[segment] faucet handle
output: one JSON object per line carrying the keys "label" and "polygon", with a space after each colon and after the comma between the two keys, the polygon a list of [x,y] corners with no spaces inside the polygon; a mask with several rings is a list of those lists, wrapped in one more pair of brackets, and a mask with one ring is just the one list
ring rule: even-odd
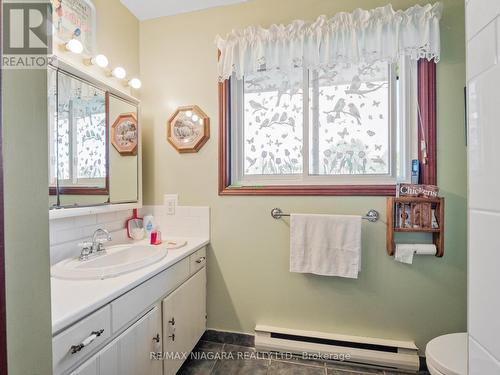
{"label": "faucet handle", "polygon": [[95,250],[99,252],[104,251],[105,251],[104,244],[105,242],[110,241],[111,241],[111,238],[109,236],[108,238],[102,239],[100,239],[96,240],[95,245]]}
{"label": "faucet handle", "polygon": [[81,250],[88,249],[90,250],[92,247],[92,242],[86,241],[79,243],[78,246],[83,249]]}

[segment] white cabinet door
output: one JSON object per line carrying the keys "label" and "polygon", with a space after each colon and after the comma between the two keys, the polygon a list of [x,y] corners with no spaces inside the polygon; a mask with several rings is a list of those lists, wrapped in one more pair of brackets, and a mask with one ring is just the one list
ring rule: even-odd
{"label": "white cabinet door", "polygon": [[70,375],[101,375],[99,374],[98,361],[98,356],[95,356],[88,360],[74,372]]}
{"label": "white cabinet door", "polygon": [[[162,371],[162,363],[158,360],[151,359],[151,352],[161,351],[161,317],[160,310],[157,305],[143,317],[129,328],[110,344],[101,351],[99,363],[100,375],[160,375]],[[157,337],[160,343],[157,344],[156,339]]]}
{"label": "white cabinet door", "polygon": [[163,300],[163,338],[164,342],[163,349],[166,354],[164,365],[164,375],[174,375],[179,369],[189,353],[193,348],[201,337],[205,330],[206,324],[206,268],[204,267]]}
{"label": "white cabinet door", "polygon": [[162,361],[151,359],[151,352],[156,352],[161,351],[161,315],[159,305],[155,307],[120,335],[114,340],[76,370],[72,375],[162,375]]}

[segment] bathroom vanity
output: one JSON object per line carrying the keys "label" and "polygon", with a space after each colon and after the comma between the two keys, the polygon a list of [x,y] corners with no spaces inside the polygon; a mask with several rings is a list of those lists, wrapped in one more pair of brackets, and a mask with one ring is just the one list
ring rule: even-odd
{"label": "bathroom vanity", "polygon": [[[168,249],[166,245],[150,246],[148,238],[136,243],[127,238],[124,222],[132,214],[131,209],[142,209],[141,135],[139,101],[124,91],[121,85],[111,86],[95,76],[92,71],[58,58],[48,68],[49,158],[49,200],[50,216],[52,334],[53,374],[58,375],[162,375],[175,374],[205,331],[206,323],[206,246],[209,241],[209,208],[179,207],[168,214],[162,206],[153,214],[168,240],[188,243],[180,248]],[[114,240],[114,246],[108,247],[96,242],[96,233],[106,233],[107,241]],[[88,237],[92,238],[92,252],[87,251]],[[146,209],[149,214],[156,208],[152,206]]]}
{"label": "bathroom vanity", "polygon": [[205,330],[206,318],[206,252],[207,238],[185,238],[187,245],[179,249],[169,250],[165,257],[152,265],[115,277],[93,280],[75,280],[52,278],[53,366],[54,374],[117,375],[168,375],[176,373]]}

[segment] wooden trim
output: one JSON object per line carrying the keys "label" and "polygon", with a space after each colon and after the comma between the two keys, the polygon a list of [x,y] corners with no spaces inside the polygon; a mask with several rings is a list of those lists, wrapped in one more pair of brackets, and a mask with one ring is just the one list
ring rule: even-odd
{"label": "wooden trim", "polygon": [[[136,114],[133,112],[129,112],[125,113],[122,113],[114,120],[113,125],[110,126],[110,130],[111,136],[108,134],[111,143],[117,152],[122,156],[133,156],[137,155],[138,146],[139,128],[138,120]],[[137,134],[137,138],[136,143],[132,149],[128,150],[120,150],[120,146],[115,142],[115,129],[122,120],[127,118],[131,118],[135,123]],[[109,96],[106,92],[106,103],[107,111],[109,111]],[[108,125],[112,121],[108,118]],[[107,113],[107,117],[109,118],[109,113]],[[107,152],[109,151],[107,148]]]}
{"label": "wooden trim", "polygon": [[[185,106],[178,107],[174,113],[170,117],[167,122],[166,127],[166,133],[167,141],[180,153],[197,153],[210,138],[210,120],[208,116],[199,106],[195,105],[189,105]],[[181,147],[173,141],[172,132],[172,123],[178,114],[183,111],[191,111],[197,114],[203,121],[203,130],[204,134],[193,146],[187,147]]]}
{"label": "wooden trim", "polygon": [[[5,263],[5,237],[4,233],[5,229],[4,210],[4,200],[3,155],[3,125],[2,121],[3,115],[3,94],[1,89],[3,80],[3,69],[0,69],[0,375],[8,375],[7,354],[7,332],[6,327],[7,323],[6,318],[6,286]],[[0,40],[3,40],[3,27],[2,23],[3,17],[3,1],[0,0]],[[2,52],[0,49],[0,59],[3,59]]]}
{"label": "wooden trim", "polygon": [[109,195],[109,187],[107,186],[103,188],[81,187],[49,187],[49,195],[57,195],[57,190],[62,195]]}
{"label": "wooden trim", "polygon": [[[437,116],[436,93],[436,62],[424,59],[418,60],[418,100],[421,116],[422,126],[425,138],[422,135],[422,129],[419,128],[418,137],[419,146],[418,149],[418,156],[420,161],[421,167],[420,183],[432,185],[437,185]],[[425,160],[420,146],[423,139],[427,142],[427,159]]]}
{"label": "wooden trim", "polygon": [[230,80],[218,83],[219,99],[219,159],[218,164],[219,172],[218,191],[220,196],[325,196],[393,196],[397,193],[395,185],[288,185],[253,187],[234,187],[230,186],[230,172],[231,168],[230,163]]}
{"label": "wooden trim", "polygon": [[255,196],[263,195],[272,196],[394,196],[396,193],[396,185],[330,185],[281,185],[279,186],[249,187],[234,187],[228,186],[219,191],[219,195],[224,196],[236,196],[240,195]]}
{"label": "wooden trim", "polygon": [[[396,185],[298,185],[262,186],[255,187],[251,186],[230,186],[231,181],[230,148],[231,130],[230,117],[231,110],[230,95],[230,79],[218,83],[219,115],[219,154],[218,167],[219,171],[218,186],[218,192],[220,196],[242,196],[246,195],[261,196],[267,195],[284,196],[396,196]],[[436,105],[436,65],[433,61],[422,60],[418,61],[418,98],[423,126],[427,142],[427,160],[423,160],[422,152],[419,147],[419,159],[421,163],[421,183],[435,185],[437,180],[436,156],[437,152]],[[419,128],[419,146],[422,138],[422,133]]]}
{"label": "wooden trim", "polygon": [[[229,143],[230,135],[230,82],[231,81],[227,80],[218,84],[219,94],[219,156],[218,160],[219,176],[219,195],[230,195],[226,193],[231,189],[228,189],[230,182],[230,177],[229,173],[230,169],[230,145]],[[240,193],[234,195],[244,195]]]}

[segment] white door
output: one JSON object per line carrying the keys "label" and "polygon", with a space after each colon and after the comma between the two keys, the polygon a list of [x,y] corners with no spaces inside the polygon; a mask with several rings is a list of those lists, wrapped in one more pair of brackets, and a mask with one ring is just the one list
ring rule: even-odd
{"label": "white door", "polygon": [[193,348],[201,337],[205,330],[206,324],[206,268],[204,267],[163,300],[163,349],[167,356],[164,362],[164,375],[174,375],[179,369],[189,353]]}
{"label": "white door", "polygon": [[500,228],[500,165],[499,161],[500,135],[500,0],[466,0],[467,77],[468,117],[469,216],[468,285],[469,375],[489,375],[500,374],[500,296],[498,291],[500,287],[500,238],[497,232]]}

